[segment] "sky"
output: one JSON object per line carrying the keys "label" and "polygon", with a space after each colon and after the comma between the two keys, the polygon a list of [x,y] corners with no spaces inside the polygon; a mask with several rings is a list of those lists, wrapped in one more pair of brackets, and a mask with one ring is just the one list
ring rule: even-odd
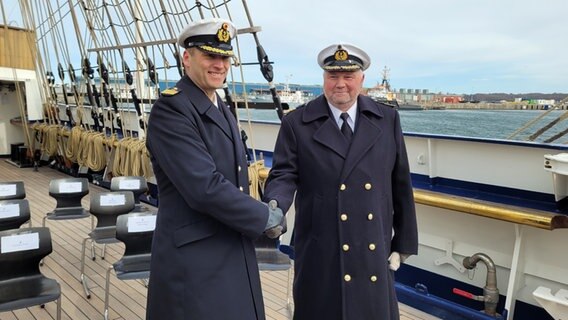
{"label": "sky", "polygon": [[[371,66],[365,73],[365,87],[371,87],[381,82],[381,72],[386,65],[390,70],[390,84],[393,89],[427,89],[431,92],[464,94],[501,92],[506,93],[568,93],[568,6],[568,0],[378,0],[247,0],[253,24],[263,28],[257,36],[274,65],[274,79],[276,83],[305,84],[322,84],[322,71],[317,64],[316,57],[321,49],[340,42],[354,44],[366,51],[371,58]],[[266,82],[256,67],[248,66],[246,82]],[[238,11],[232,15],[238,28],[248,27],[248,23]],[[249,41],[253,47],[252,36],[240,36],[243,46]],[[16,0],[2,0],[7,9]],[[252,58],[242,62],[251,62],[256,59],[253,51]],[[8,21],[15,18],[8,16]]]}
{"label": "sky", "polygon": [[275,77],[277,81],[306,84],[319,84],[322,80],[322,73],[316,61],[318,52],[328,45],[340,42],[352,43],[366,51],[371,58],[371,66],[366,72],[365,86],[372,86],[381,81],[381,71],[386,65],[390,70],[390,83],[393,88],[428,89],[432,92],[470,93],[485,92],[526,93],[533,92],[552,93],[557,92],[568,93],[568,0],[544,0],[538,1],[516,0],[338,0],[313,1],[301,0],[248,0],[255,24],[262,26],[263,30],[259,37],[271,60],[275,61]]}

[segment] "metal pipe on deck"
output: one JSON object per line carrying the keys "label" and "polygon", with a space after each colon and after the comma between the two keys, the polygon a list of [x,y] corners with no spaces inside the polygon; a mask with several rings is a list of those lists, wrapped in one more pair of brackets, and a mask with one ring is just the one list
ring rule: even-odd
{"label": "metal pipe on deck", "polygon": [[477,253],[469,257],[465,257],[463,260],[463,266],[468,269],[473,269],[480,260],[486,265],[487,269],[486,284],[483,290],[483,296],[481,301],[484,301],[484,312],[488,315],[493,316],[497,316],[496,309],[499,298],[499,291],[497,287],[496,270],[495,264],[490,257],[483,253]]}

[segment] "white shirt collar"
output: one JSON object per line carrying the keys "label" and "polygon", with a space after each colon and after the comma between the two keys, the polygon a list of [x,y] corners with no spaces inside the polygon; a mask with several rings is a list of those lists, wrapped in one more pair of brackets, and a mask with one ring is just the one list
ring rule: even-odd
{"label": "white shirt collar", "polygon": [[[358,109],[357,101],[355,101],[355,103],[346,111],[349,115],[348,121],[347,121],[353,131],[354,131],[357,114],[357,107]],[[329,102],[328,103],[329,107],[337,124],[339,128],[341,128],[343,121],[340,117],[340,115],[344,112],[334,106]]]}
{"label": "white shirt collar", "polygon": [[218,104],[218,100],[219,98],[216,93],[214,101],[212,101],[212,103],[215,107],[219,108]]}

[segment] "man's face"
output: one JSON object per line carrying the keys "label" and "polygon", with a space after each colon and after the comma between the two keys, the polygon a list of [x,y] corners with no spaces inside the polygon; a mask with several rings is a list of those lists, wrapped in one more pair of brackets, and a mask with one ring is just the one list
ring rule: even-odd
{"label": "man's face", "polygon": [[205,53],[196,48],[190,48],[184,51],[183,61],[186,68],[186,72],[192,81],[207,94],[209,95],[217,89],[222,87],[228,71],[230,67],[230,57],[223,56]]}
{"label": "man's face", "polygon": [[335,71],[324,71],[324,83],[323,87],[325,96],[330,103],[343,111],[348,110],[355,102],[360,92],[361,92],[364,79],[364,73],[360,70],[348,72],[343,71],[339,72]]}

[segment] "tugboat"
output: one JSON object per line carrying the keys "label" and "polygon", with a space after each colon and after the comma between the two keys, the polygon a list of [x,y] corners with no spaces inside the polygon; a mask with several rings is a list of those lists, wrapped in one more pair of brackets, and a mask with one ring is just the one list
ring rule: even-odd
{"label": "tugboat", "polygon": [[367,94],[370,97],[374,100],[390,106],[396,109],[401,110],[411,110],[415,111],[424,110],[422,106],[415,104],[403,103],[399,103],[396,98],[396,93],[392,92],[390,87],[389,76],[390,70],[386,65],[382,71],[382,79],[381,83],[372,88],[368,89]]}

